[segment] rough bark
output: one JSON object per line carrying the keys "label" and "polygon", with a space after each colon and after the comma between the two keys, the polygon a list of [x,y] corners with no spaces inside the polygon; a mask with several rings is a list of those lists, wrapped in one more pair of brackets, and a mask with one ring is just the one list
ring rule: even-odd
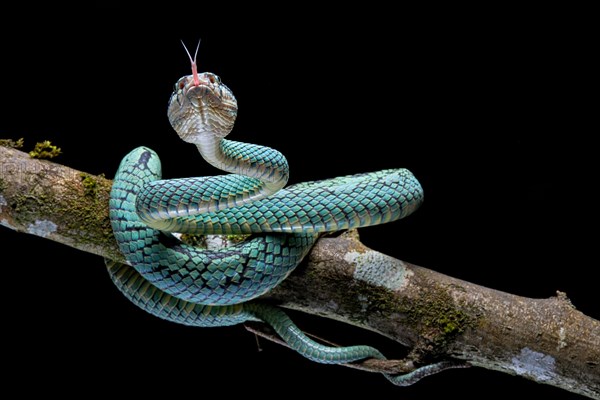
{"label": "rough bark", "polygon": [[[305,263],[281,285],[266,296],[286,307],[352,324],[384,335],[411,349],[409,360],[423,362],[440,359],[463,361],[473,366],[501,371],[557,387],[595,399],[600,399],[600,322],[577,311],[562,292],[549,299],[524,298],[473,284],[395,259],[364,246],[353,233],[335,237],[322,238],[314,248]],[[30,158],[28,154],[0,146],[0,224],[14,230],[44,237],[89,252],[123,262],[110,228],[107,205],[111,181],[102,177],[94,176],[50,162]],[[404,367],[382,364],[373,368],[399,371]]]}

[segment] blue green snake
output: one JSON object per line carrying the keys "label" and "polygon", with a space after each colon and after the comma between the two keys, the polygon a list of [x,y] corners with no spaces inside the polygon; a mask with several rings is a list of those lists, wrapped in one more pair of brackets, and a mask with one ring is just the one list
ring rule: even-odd
{"label": "blue green snake", "polygon": [[[232,92],[214,73],[197,73],[195,58],[192,62],[192,75],[182,77],[176,83],[168,105],[168,119],[182,140],[196,145],[202,158],[228,175],[161,180],[161,165],[158,155],[148,147],[137,147],[123,158],[114,178],[110,196],[109,213],[114,236],[128,264],[106,262],[111,279],[126,297],[145,311],[169,321],[199,327],[229,326],[249,321],[261,321],[269,324],[290,347],[311,360],[322,363],[339,364],[370,358],[386,359],[376,348],[362,345],[346,347],[326,346],[307,337],[280,308],[255,299],[278,285],[299,265],[322,233],[386,223],[405,217],[418,208],[423,198],[422,188],[412,173],[405,169],[393,169],[285,186],[290,175],[286,158],[278,151],[267,147],[224,139],[233,128],[237,113],[237,102]],[[208,250],[184,243],[173,233],[200,234],[248,234],[247,239],[216,250]],[[439,369],[439,365],[431,364],[404,375],[384,375],[396,385],[407,385]]]}

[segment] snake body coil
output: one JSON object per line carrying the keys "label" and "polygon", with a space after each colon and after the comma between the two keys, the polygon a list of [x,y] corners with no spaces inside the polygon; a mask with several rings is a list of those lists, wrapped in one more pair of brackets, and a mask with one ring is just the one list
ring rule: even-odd
{"label": "snake body coil", "polygon": [[[423,197],[421,186],[408,170],[396,169],[299,184],[284,189],[288,176],[287,162],[282,154],[270,148],[223,139],[233,127],[237,111],[235,97],[216,75],[209,73],[198,74],[194,73],[179,80],[171,97],[168,114],[171,124],[183,140],[195,144],[206,161],[231,174],[223,176],[161,180],[161,167],[157,153],[141,146],[124,157],[114,178],[110,202],[110,218],[116,239],[130,266],[106,261],[111,278],[126,297],[145,310],[163,319],[194,326],[221,326],[237,324],[249,320],[259,320],[269,323],[291,347],[312,360],[324,363],[345,363],[369,357],[383,358],[380,352],[370,346],[332,347],[322,345],[305,336],[279,308],[251,300],[267,292],[284,280],[308,253],[320,233],[384,223],[407,216],[419,206]],[[252,234],[246,241],[217,250],[205,250],[183,243],[169,232],[200,234]],[[422,370],[417,374],[403,376],[394,383],[403,384],[424,374]]]}

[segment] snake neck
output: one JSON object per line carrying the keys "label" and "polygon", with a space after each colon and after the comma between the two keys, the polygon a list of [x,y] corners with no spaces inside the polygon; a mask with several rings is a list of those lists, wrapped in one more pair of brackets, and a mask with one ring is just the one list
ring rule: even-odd
{"label": "snake neck", "polygon": [[226,155],[221,147],[222,143],[224,139],[213,134],[207,133],[199,136],[194,143],[197,147],[203,159],[213,166],[227,172],[236,173],[238,172],[233,171],[229,165],[232,161]]}
{"label": "snake neck", "polygon": [[228,140],[208,132],[205,134],[201,134],[194,143],[197,147],[202,157],[210,164],[223,171],[244,176],[251,179],[247,180],[249,190],[256,193],[252,200],[268,196],[282,189],[288,181],[289,175],[289,169],[287,161],[281,153],[273,149],[253,144]]}

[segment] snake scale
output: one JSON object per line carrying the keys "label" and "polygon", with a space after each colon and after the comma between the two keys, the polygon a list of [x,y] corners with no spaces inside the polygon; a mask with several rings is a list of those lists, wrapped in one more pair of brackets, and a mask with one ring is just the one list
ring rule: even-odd
{"label": "snake scale", "polygon": [[[237,102],[231,91],[212,73],[198,73],[196,61],[189,53],[193,74],[179,78],[169,102],[168,115],[171,125],[183,140],[195,144],[206,162],[230,174],[218,176],[161,180],[161,166],[158,154],[146,147],[136,148],[124,157],[114,177],[109,206],[111,223],[116,240],[129,265],[106,261],[109,274],[120,291],[137,306],[158,317],[181,324],[205,327],[234,325],[250,320],[267,322],[298,353],[316,362],[337,364],[346,363],[371,357],[385,359],[379,351],[369,346],[332,347],[321,344],[307,337],[281,309],[254,299],[270,290],[286,278],[307,254],[321,233],[379,224],[403,218],[418,208],[424,196],[418,180],[406,169],[386,170],[294,185],[285,188],[289,174],[287,161],[280,152],[267,147],[224,139],[233,128],[237,113]],[[194,234],[251,234],[247,240],[216,250],[207,250],[183,243],[170,232]],[[420,367],[407,375],[385,376],[397,385],[407,385],[442,368],[443,363]]]}

